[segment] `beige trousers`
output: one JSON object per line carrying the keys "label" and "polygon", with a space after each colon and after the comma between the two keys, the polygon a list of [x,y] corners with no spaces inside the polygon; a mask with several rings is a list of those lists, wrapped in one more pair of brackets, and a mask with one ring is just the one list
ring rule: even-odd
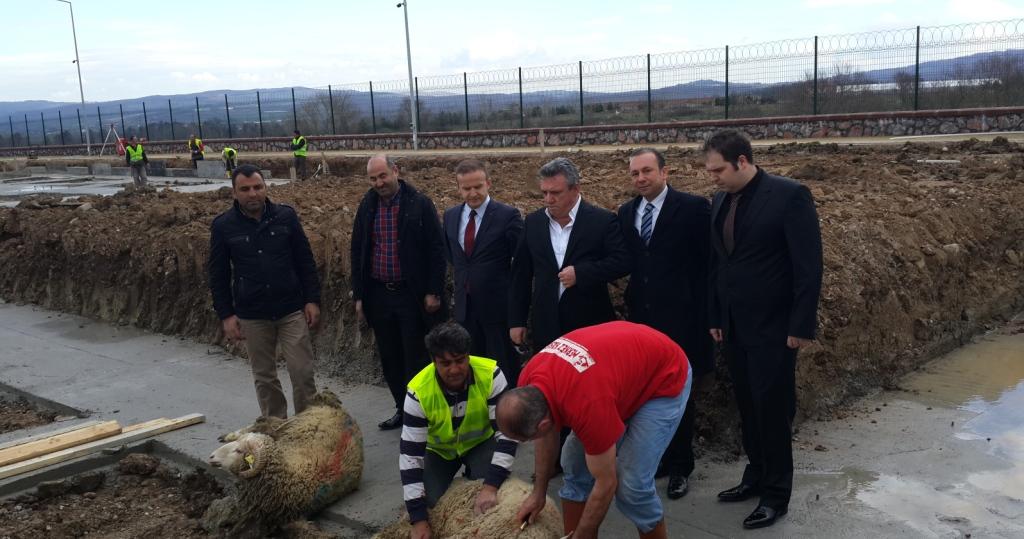
{"label": "beige trousers", "polygon": [[293,404],[296,414],[304,410],[316,392],[314,377],[314,357],[309,330],[305,318],[304,312],[299,310],[277,320],[239,319],[251,364],[258,401],[263,416],[287,417],[287,404],[277,373],[276,359],[279,350],[284,359],[293,388]]}

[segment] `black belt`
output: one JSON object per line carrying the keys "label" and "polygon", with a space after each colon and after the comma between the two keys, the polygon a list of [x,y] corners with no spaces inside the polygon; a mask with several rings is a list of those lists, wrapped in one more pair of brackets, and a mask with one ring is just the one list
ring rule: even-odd
{"label": "black belt", "polygon": [[403,280],[403,281],[386,281],[373,280],[374,283],[390,291],[396,291],[403,290],[407,287],[407,283]]}

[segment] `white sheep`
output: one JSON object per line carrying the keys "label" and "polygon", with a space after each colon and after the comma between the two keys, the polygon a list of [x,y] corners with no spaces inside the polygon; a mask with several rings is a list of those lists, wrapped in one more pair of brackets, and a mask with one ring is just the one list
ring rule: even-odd
{"label": "white sheep", "polygon": [[333,393],[325,390],[316,395],[307,409],[289,419],[261,418],[254,425],[223,437],[230,441],[210,454],[209,463],[227,470],[238,478],[236,495],[217,500],[209,507],[203,518],[203,526],[208,532],[226,531],[230,535],[264,535],[296,519],[316,512],[356,489],[360,481],[364,464],[361,430]]}
{"label": "white sheep", "polygon": [[[516,515],[522,503],[531,494],[532,486],[516,478],[508,478],[498,491],[498,504],[482,515],[476,516],[473,511],[475,499],[482,485],[482,481],[468,481],[457,479],[429,512],[428,516],[433,537],[449,539],[557,539],[563,536],[561,515],[555,503],[548,497],[546,505],[534,523],[521,530]],[[400,520],[376,534],[373,539],[409,539],[412,528],[407,514],[403,514]]]}

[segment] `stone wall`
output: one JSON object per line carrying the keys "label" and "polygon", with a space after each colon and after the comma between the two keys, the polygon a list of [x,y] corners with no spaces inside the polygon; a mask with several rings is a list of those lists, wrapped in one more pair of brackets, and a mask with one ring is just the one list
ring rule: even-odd
{"label": "stone wall", "polygon": [[[700,142],[717,130],[725,128],[741,129],[753,139],[788,139],[926,135],[1024,130],[1024,107],[914,111],[736,119],[572,127],[537,128],[420,133],[419,137],[420,149],[498,148],[558,146],[665,144]],[[411,133],[393,133],[372,135],[308,136],[311,151],[411,150],[412,144]],[[228,144],[244,153],[289,151],[290,137],[257,139],[207,139],[207,156],[216,157],[222,147]],[[80,156],[86,153],[84,145],[0,148],[0,157],[26,157],[30,152],[40,156]],[[185,141],[150,141],[146,145],[149,154],[185,154]]]}

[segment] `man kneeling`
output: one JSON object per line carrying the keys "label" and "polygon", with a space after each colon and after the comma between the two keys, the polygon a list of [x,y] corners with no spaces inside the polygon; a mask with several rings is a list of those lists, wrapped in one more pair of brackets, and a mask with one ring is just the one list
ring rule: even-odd
{"label": "man kneeling", "polygon": [[516,441],[536,440],[535,479],[532,494],[522,505],[517,518],[533,520],[545,504],[545,496],[558,453],[559,433],[564,426],[573,429],[560,453],[565,482],[560,490],[565,533],[576,539],[595,538],[613,497],[621,512],[637,526],[641,538],[667,538],[662,505],[655,488],[654,475],[659,462],[680,421],[690,392],[691,371],[684,351],[667,336],[645,325],[619,321],[581,328],[554,341],[531,359],[519,377],[520,387],[509,391],[497,405],[497,422],[502,432]]}
{"label": "man kneeling", "polygon": [[495,404],[508,385],[504,375],[494,360],[468,355],[472,340],[467,330],[452,321],[435,327],[425,337],[426,348],[433,361],[410,381],[404,404],[399,464],[406,506],[413,526],[412,539],[423,539],[431,537],[427,508],[433,507],[448,488],[457,472],[464,464],[468,479],[484,479],[484,485],[475,501],[474,510],[479,515],[497,504],[496,492],[508,476],[517,448],[517,443],[499,433],[495,423]]}

